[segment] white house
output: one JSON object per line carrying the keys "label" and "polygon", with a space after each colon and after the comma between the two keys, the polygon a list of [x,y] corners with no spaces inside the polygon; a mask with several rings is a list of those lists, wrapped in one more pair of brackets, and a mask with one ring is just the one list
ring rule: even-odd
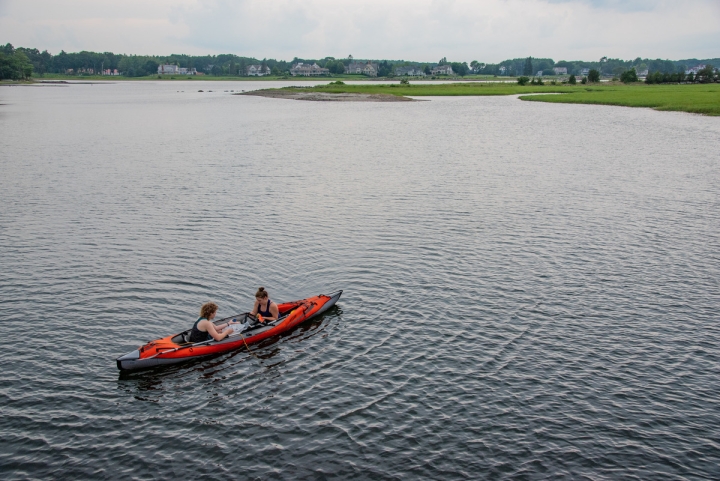
{"label": "white house", "polygon": [[197,75],[197,71],[196,68],[179,68],[179,72],[177,72],[181,75]]}
{"label": "white house", "polygon": [[319,67],[316,62],[312,65],[301,63],[294,64],[290,70],[291,76],[314,76],[329,75],[329,69]]}
{"label": "white house", "polygon": [[247,75],[250,76],[262,76],[269,75],[271,71],[269,67],[265,66],[263,69],[262,65],[251,65],[247,67]]}
{"label": "white house", "polygon": [[706,66],[705,64],[701,64],[699,65],[698,65],[685,71],[685,73],[686,75],[691,73],[694,75],[695,75],[701,70],[707,67]]}
{"label": "white house", "polygon": [[395,70],[395,75],[400,76],[418,76],[422,77],[426,76],[425,72],[419,67],[415,66],[407,66],[405,67],[397,67]]}
{"label": "white house", "polygon": [[557,75],[567,75],[567,68],[565,67],[554,67],[553,70],[556,76]]}
{"label": "white house", "polygon": [[176,65],[165,64],[163,65],[159,65],[158,68],[158,74],[179,74],[179,67]]}
{"label": "white house", "polygon": [[543,75],[543,71],[541,70],[539,70],[536,75],[538,77],[542,77]]}
{"label": "white house", "polygon": [[454,75],[454,73],[451,66],[449,65],[444,65],[442,66],[437,66],[432,69],[431,73],[434,75]]}
{"label": "white house", "polygon": [[367,76],[376,77],[378,73],[379,67],[377,63],[368,62],[364,63],[365,62],[351,62],[345,69],[345,73],[352,74],[362,74]]}
{"label": "white house", "polygon": [[582,76],[586,76],[589,75],[590,68],[585,68],[581,69],[580,75]]}

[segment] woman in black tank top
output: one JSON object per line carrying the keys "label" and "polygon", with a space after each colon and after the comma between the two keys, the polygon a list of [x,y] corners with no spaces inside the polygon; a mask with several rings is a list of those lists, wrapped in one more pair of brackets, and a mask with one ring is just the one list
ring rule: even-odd
{"label": "woman in black tank top", "polygon": [[269,299],[268,294],[264,287],[260,287],[255,295],[256,299],[251,315],[256,316],[260,322],[273,321],[279,319],[279,309],[276,303],[275,303]]}
{"label": "woman in black tank top", "polygon": [[230,326],[234,323],[232,321],[216,326],[212,321],[215,317],[218,307],[215,303],[206,303],[201,307],[200,316],[193,326],[190,336],[189,343],[202,342],[213,339],[219,341],[225,338],[234,331]]}

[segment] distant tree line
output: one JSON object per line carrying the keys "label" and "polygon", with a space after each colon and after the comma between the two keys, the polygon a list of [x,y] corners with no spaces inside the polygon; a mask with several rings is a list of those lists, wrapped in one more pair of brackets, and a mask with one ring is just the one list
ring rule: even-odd
{"label": "distant tree line", "polygon": [[[73,53],[62,51],[56,55],[33,48],[15,48],[10,44],[0,47],[0,79],[22,79],[35,75],[72,73],[78,75],[98,74],[102,70],[117,70],[124,75],[134,77],[155,75],[160,64],[173,64],[209,75],[220,76],[246,76],[250,65],[258,65],[269,68],[273,75],[287,75],[293,64],[299,63],[316,63],[321,67],[328,68],[331,74],[344,74],[350,62],[367,62],[349,57],[340,59],[329,57],[318,59],[303,59],[297,57],[290,61],[239,56],[232,54],[197,56],[174,54],[166,56],[146,56],[84,51]],[[653,79],[657,79],[656,73],[660,73],[663,79],[677,79],[679,74],[699,64],[720,67],[720,59],[653,60],[638,58],[631,60],[614,59],[605,57],[596,62],[554,60],[550,58],[525,57],[505,60],[496,64],[477,62],[451,62],[444,58],[436,63],[422,63],[399,60],[372,60],[378,67],[378,76],[391,77],[397,67],[408,66],[418,67],[429,75],[434,66],[450,65],[456,75],[463,76],[469,74],[534,77],[539,71],[544,75],[554,75],[553,68],[566,67],[567,74],[584,78],[588,71],[595,70],[601,75],[629,78],[629,72],[635,69],[635,74],[646,71],[653,72]]]}
{"label": "distant tree line", "polygon": [[720,81],[718,70],[711,65],[707,65],[695,74],[692,72],[685,74],[685,72],[663,73],[658,71],[648,74],[645,80],[645,83],[650,84],[673,83],[682,83],[686,82],[699,83],[708,83]]}
{"label": "distant tree line", "polygon": [[639,57],[633,60],[626,60],[603,57],[598,61],[593,62],[583,61],[567,61],[563,60],[556,62],[552,59],[527,57],[505,60],[497,64],[483,63],[476,61],[470,63],[471,73],[486,75],[511,76],[515,77],[522,76],[536,76],[540,71],[544,75],[555,75],[553,68],[566,68],[568,75],[582,76],[584,70],[597,70],[601,76],[619,76],[635,67],[636,73],[644,71],[666,73],[670,74],[684,72],[690,68],[700,64],[712,65],[720,68],[720,58],[700,60],[696,59],[689,59],[673,61],[657,59],[653,60]]}

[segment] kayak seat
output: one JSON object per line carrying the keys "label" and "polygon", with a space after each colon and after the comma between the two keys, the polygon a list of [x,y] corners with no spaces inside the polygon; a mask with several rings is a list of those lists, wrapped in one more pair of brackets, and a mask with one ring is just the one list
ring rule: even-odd
{"label": "kayak seat", "polygon": [[183,332],[175,336],[170,340],[175,343],[181,345],[190,343],[190,340],[191,330],[190,330]]}

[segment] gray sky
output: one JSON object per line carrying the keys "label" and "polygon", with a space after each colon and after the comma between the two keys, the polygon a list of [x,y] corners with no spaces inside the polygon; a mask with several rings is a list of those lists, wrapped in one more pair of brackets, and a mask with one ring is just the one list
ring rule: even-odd
{"label": "gray sky", "polygon": [[436,61],[443,56],[452,61],[478,61],[495,62],[508,58],[527,56],[593,60],[604,56],[628,59],[642,57],[674,59],[720,57],[720,0],[322,0],[0,0],[0,43],[47,49],[51,52],[88,50],[163,55],[173,53],[204,54],[228,53],[290,60],[294,56],[309,58],[328,56]]}

